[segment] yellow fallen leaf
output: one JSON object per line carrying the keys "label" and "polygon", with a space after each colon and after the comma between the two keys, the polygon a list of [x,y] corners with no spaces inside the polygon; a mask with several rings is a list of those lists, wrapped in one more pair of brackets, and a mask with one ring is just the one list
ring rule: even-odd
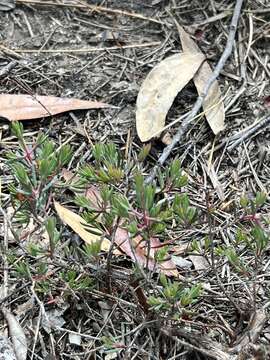
{"label": "yellow fallen leaf", "polygon": [[[219,86],[218,81],[215,81],[210,88],[208,93],[203,103],[203,107],[205,114],[205,116],[211,128],[215,135],[224,129],[225,114],[224,105],[222,99],[222,95]],[[199,95],[202,95],[204,88],[205,84],[212,74],[212,70],[209,64],[205,61],[194,76],[193,80]],[[201,53],[201,52],[198,46],[184,30],[180,25],[177,25],[182,45],[183,50],[185,53],[196,54]]]}
{"label": "yellow fallen leaf", "polygon": [[[64,207],[57,202],[53,202],[58,215],[62,221],[73,229],[73,231],[77,233],[85,242],[90,244],[97,241],[101,240],[102,233],[101,230],[99,235],[94,234],[88,231],[87,229],[89,229],[89,225],[82,217],[68,209]],[[110,248],[111,243],[108,239],[104,239],[102,240],[101,249],[104,251],[108,251]],[[93,228],[93,232],[94,230],[96,234],[100,230]]]}
{"label": "yellow fallen leaf", "polygon": [[141,141],[144,142],[149,140],[158,133],[162,131],[165,124],[166,116],[176,96],[194,76],[205,57],[202,53],[184,53],[186,52],[173,55],[160,62],[159,64],[152,69],[144,81],[140,89],[137,99],[136,122],[137,133]]}

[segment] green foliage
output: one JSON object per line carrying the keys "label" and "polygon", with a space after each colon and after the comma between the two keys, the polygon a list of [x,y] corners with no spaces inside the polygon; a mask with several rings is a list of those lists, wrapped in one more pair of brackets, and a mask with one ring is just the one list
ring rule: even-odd
{"label": "green foliage", "polygon": [[94,165],[87,165],[83,166],[80,170],[80,175],[87,180],[92,183],[108,183],[112,184],[117,183],[122,179],[124,174],[121,166],[122,164],[122,160],[118,151],[114,144],[97,144],[92,148],[92,153],[94,160]]}
{"label": "green foliage", "polygon": [[62,169],[69,161],[72,155],[72,150],[69,145],[65,145],[56,150],[54,144],[44,135],[39,135],[34,143],[30,147],[25,141],[23,135],[23,127],[21,123],[14,122],[11,126],[12,133],[17,136],[20,147],[18,151],[11,152],[7,155],[8,159],[7,165],[8,165],[15,181],[8,187],[12,196],[12,201],[15,208],[20,210],[17,214],[17,220],[26,223],[29,219],[31,213],[36,216],[43,211],[48,204],[49,199],[55,183]]}
{"label": "green foliage", "polygon": [[61,272],[60,275],[61,279],[67,284],[69,288],[75,291],[83,290],[87,290],[91,288],[92,286],[92,279],[88,276],[87,275],[79,276],[75,270],[67,270],[69,271]]}
{"label": "green foliage", "polygon": [[[267,229],[267,222],[258,212],[261,207],[265,204],[267,197],[265,193],[259,192],[256,195],[255,199],[249,199],[246,197],[241,197],[240,204],[244,211],[244,215],[235,235],[235,238],[230,247],[220,246],[215,249],[215,254],[218,256],[224,256],[227,260],[237,273],[247,276],[252,276],[253,271],[256,267],[261,256],[269,249],[270,235]],[[249,254],[252,254],[252,262],[249,256],[246,260],[244,256]]]}
{"label": "green foliage", "polygon": [[169,247],[167,246],[163,246],[162,248],[158,250],[155,254],[155,259],[157,263],[161,263],[166,260],[166,259],[168,256]]}
{"label": "green foliage", "polygon": [[38,245],[33,243],[29,243],[27,247],[27,249],[30,255],[34,257],[36,257],[41,254],[44,253],[43,249],[39,246]]}
{"label": "green foliage", "polygon": [[184,195],[176,195],[173,203],[173,207],[176,215],[180,221],[184,226],[189,226],[195,222],[197,218],[197,209],[193,207],[190,206],[189,198],[187,194],[182,194]]}
{"label": "green foliage", "polygon": [[194,303],[199,300],[199,299],[202,294],[202,288],[201,284],[194,285],[190,287],[187,287],[181,283],[177,281],[172,281],[163,274],[160,274],[160,281],[162,288],[160,292],[160,296],[151,296],[148,298],[148,302],[152,309],[159,312],[162,311],[169,311],[175,314],[180,310],[179,317],[184,308],[188,307]]}
{"label": "green foliage", "polygon": [[184,177],[182,174],[180,161],[177,159],[175,160],[173,160],[169,168],[169,179],[171,183],[172,186],[178,188],[182,188],[182,187],[187,185],[187,176],[184,175]]}
{"label": "green foliage", "polygon": [[157,174],[158,181],[160,185],[161,189],[168,190],[176,189],[180,189],[185,186],[187,185],[188,179],[186,175],[182,175],[181,165],[179,159],[177,159],[172,161],[171,165],[166,168],[165,171],[161,172],[160,169]]}
{"label": "green foliage", "polygon": [[[85,209],[84,217],[90,225],[100,227],[97,223],[97,218],[102,227],[106,229],[107,234],[110,233],[117,219],[121,219],[121,226],[127,228],[132,237],[140,234],[145,239],[155,235],[163,236],[167,230],[175,224],[184,227],[189,226],[196,221],[197,213],[194,207],[190,206],[189,198],[187,194],[179,194],[181,188],[187,183],[187,177],[182,175],[179,160],[174,161],[165,172],[161,179],[161,183],[145,184],[145,179],[140,170],[140,164],[136,164],[126,163],[120,153],[114,145],[98,144],[94,146],[92,153],[93,162],[82,166],[79,170],[80,179],[82,183],[87,183],[99,184],[101,201],[94,205],[87,197],[80,195],[75,198],[76,203]],[[166,192],[176,192],[173,201],[166,201]],[[156,254],[156,260],[158,261],[168,255],[162,253],[166,250],[162,250]],[[145,156],[149,149],[143,150]],[[129,192],[121,191],[127,188]]]}
{"label": "green foliage", "polygon": [[151,143],[148,144],[143,146],[139,154],[138,155],[138,160],[139,162],[143,162],[146,159],[150,152],[151,148]]}
{"label": "green foliage", "polygon": [[216,249],[216,254],[219,256],[225,256],[227,259],[229,263],[234,269],[234,270],[240,274],[244,274],[244,275],[248,274],[248,269],[245,264],[243,260],[241,258],[240,254],[237,253],[236,248],[232,247],[220,247]]}
{"label": "green foliage", "polygon": [[243,195],[240,199],[240,206],[245,210],[247,214],[255,214],[265,203],[267,199],[267,194],[263,192],[257,192],[255,199],[249,199],[248,197],[244,196]]}
{"label": "green foliage", "polygon": [[[189,240],[188,252],[214,257],[213,268],[208,270],[214,277],[214,270],[219,272],[225,262],[230,269],[231,277],[254,279],[254,273],[259,273],[262,255],[269,251],[269,220],[263,218],[263,208],[268,196],[260,191],[253,199],[243,196],[240,200],[241,209],[235,208],[236,219],[229,224],[231,233],[229,246],[224,245],[217,229],[209,230],[205,212],[200,213],[193,204],[185,188],[188,178],[182,173],[180,160],[175,160],[164,170],[158,172],[157,180],[149,185],[145,182],[143,162],[149,154],[151,148],[150,144],[143,147],[138,156],[138,162],[126,160],[114,144],[96,144],[93,148],[89,163],[82,166],[76,175],[76,187],[82,191],[71,200],[83,209],[83,217],[89,225],[86,229],[93,234],[100,235],[113,239],[116,228],[120,226],[128,231],[130,243],[134,245],[140,236],[147,246],[145,252],[150,249],[151,241],[155,236],[160,242],[149,260],[159,269],[168,258],[173,249],[170,240],[174,241],[173,246],[181,244],[181,235],[192,234]],[[76,244],[61,247],[61,258],[68,258],[68,267],[63,267],[54,277],[47,273],[56,264],[61,266],[56,249],[61,234],[57,229],[56,217],[49,216],[53,198],[57,193],[59,175],[62,169],[71,159],[72,149],[67,144],[58,148],[41,133],[30,147],[24,140],[22,124],[14,123],[11,130],[18,140],[21,149],[8,153],[8,164],[13,176],[13,181],[9,186],[17,220],[25,224],[32,218],[48,232],[50,247],[48,251],[30,241],[26,245],[23,260],[9,250],[7,257],[11,273],[19,279],[35,282],[35,290],[45,298],[56,289],[59,294],[74,295],[78,292],[90,291],[95,287],[102,290],[108,284],[102,275],[90,277],[79,261],[83,258],[83,264],[94,264],[90,269],[102,269],[104,256],[101,256],[101,241],[85,244],[79,252]],[[142,271],[142,264],[134,263],[132,276],[143,280],[140,284],[152,311],[158,312],[158,317],[170,321],[185,320],[185,315],[192,316],[197,304],[203,296],[202,284],[192,284],[189,277],[186,283],[169,278],[163,272],[149,281],[149,274]],[[119,351],[114,348],[118,344],[114,338],[102,338],[104,347],[108,352]],[[100,193],[97,199],[86,197],[89,184],[95,184]],[[111,276],[113,296],[121,281],[117,281],[117,287],[114,289],[114,280]],[[198,227],[201,236],[194,235]],[[114,261],[113,254],[110,260]]]}
{"label": "green foliage", "polygon": [[49,236],[50,250],[51,255],[53,255],[55,248],[56,245],[59,240],[60,234],[57,229],[56,226],[56,218],[52,216],[52,217],[47,218],[45,222],[45,227]]}
{"label": "green foliage", "polygon": [[127,218],[129,214],[130,209],[130,205],[128,200],[124,195],[120,194],[113,194],[112,198],[111,199],[111,203],[112,211],[118,216],[122,218]]}
{"label": "green foliage", "polygon": [[31,277],[31,274],[29,266],[26,261],[18,261],[20,262],[15,263],[14,268],[15,268],[15,272],[16,276],[21,277],[28,279]]}
{"label": "green foliage", "polygon": [[261,226],[257,225],[256,225],[251,229],[250,234],[251,236],[253,241],[251,241],[252,246],[255,252],[256,256],[260,256],[267,248],[269,244],[269,235]]}
{"label": "green foliage", "polygon": [[93,242],[90,244],[85,244],[83,247],[83,251],[82,249],[83,254],[87,257],[87,259],[93,260],[93,259],[97,260],[99,255],[101,251],[101,245],[102,241],[95,241],[97,242]]}
{"label": "green foliage", "polygon": [[42,279],[42,280],[37,281],[36,286],[36,291],[41,294],[45,295],[49,293],[51,289],[51,283],[47,280]]}

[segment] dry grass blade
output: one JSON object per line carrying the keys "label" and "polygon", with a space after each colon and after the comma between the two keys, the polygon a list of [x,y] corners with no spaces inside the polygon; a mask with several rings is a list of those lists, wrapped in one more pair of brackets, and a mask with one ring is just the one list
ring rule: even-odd
{"label": "dry grass blade", "polygon": [[176,96],[193,77],[204,59],[203,54],[197,53],[198,54],[181,53],[168,57],[153,68],[144,81],[140,89],[137,100],[136,122],[137,132],[140,140],[144,142],[149,140],[158,133],[162,131],[165,123],[166,116]]}
{"label": "dry grass blade", "polygon": [[65,98],[49,96],[39,96],[8,94],[0,94],[0,116],[9,119],[10,121],[27,120],[40,118],[49,116],[61,113],[72,110],[89,109],[94,109],[107,107],[110,105],[100,102],[76,99],[72,98]]}
{"label": "dry grass blade", "polygon": [[[211,128],[215,135],[224,129],[224,124],[225,116],[224,105],[222,99],[222,95],[220,90],[219,85],[217,80],[215,80],[210,88],[208,93],[203,102],[203,107],[205,114],[207,120]],[[206,83],[212,74],[212,70],[209,64],[205,61],[199,69],[193,79],[195,85],[199,95],[202,94]],[[189,53],[198,53],[201,51],[197,45],[185,31],[182,27],[177,24],[178,29],[182,45],[183,51]]]}
{"label": "dry grass blade", "polygon": [[[59,203],[55,202],[54,205],[57,213],[61,220],[75,231],[75,233],[79,235],[86,243],[90,244],[97,241],[101,240],[102,231],[98,236],[99,230],[93,228],[93,233],[92,233],[88,223],[80,216],[77,214],[59,204]],[[101,248],[104,251],[108,251],[110,248],[110,241],[106,239],[102,239]]]}
{"label": "dry grass blade", "polygon": [[22,328],[19,323],[9,310],[5,309],[7,308],[2,308],[2,312],[8,324],[9,331],[9,335],[11,339],[13,346],[13,347],[17,360],[25,360],[27,356],[27,344],[26,337]]}

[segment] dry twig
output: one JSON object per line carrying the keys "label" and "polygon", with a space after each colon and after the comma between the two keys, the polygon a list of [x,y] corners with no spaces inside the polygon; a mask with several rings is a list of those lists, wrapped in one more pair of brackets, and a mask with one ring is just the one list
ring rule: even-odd
{"label": "dry twig", "polygon": [[5,76],[15,67],[16,67],[17,63],[17,61],[16,60],[9,62],[7,65],[0,69],[0,78],[4,77]]}
{"label": "dry twig", "polygon": [[260,132],[270,125],[270,115],[265,118],[257,122],[250,127],[247,128],[243,130],[239,133],[235,135],[230,139],[228,140],[232,140],[238,137],[238,139],[234,141],[231,145],[228,146],[227,150],[230,151],[234,150],[236,147],[247,139],[249,139],[255,136]]}

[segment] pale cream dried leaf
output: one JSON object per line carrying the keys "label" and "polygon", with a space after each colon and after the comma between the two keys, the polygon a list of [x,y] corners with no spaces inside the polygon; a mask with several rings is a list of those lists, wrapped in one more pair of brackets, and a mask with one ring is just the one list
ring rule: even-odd
{"label": "pale cream dried leaf", "polygon": [[165,123],[166,116],[176,96],[194,76],[199,67],[204,59],[204,55],[201,53],[184,53],[186,52],[173,55],[162,61],[149,72],[140,89],[137,99],[136,122],[137,133],[141,141],[145,142],[149,140],[154,136],[163,130]]}
{"label": "pale cream dried leaf", "polygon": [[[95,233],[94,235],[91,231],[91,227],[89,225],[82,217],[68,209],[64,207],[57,202],[55,202],[54,205],[58,215],[62,221],[70,227],[71,227],[73,231],[81,237],[85,242],[90,244],[101,240],[102,232],[98,236],[96,233],[99,233],[99,229],[93,228],[92,229]],[[101,249],[104,251],[109,251],[111,242],[107,239],[103,239],[101,245]]]}
{"label": "pale cream dried leaf", "polygon": [[[212,130],[215,135],[224,129],[225,115],[224,105],[222,100],[222,96],[219,85],[216,79],[213,84],[210,88],[208,93],[203,103],[203,109],[205,113],[205,116]],[[205,85],[208,80],[213,73],[211,68],[209,64],[205,61],[194,76],[193,80],[199,95],[202,95]],[[178,25],[178,29],[182,45],[183,51],[187,53],[193,54],[197,54],[201,52],[198,46],[184,30],[181,26]]]}

